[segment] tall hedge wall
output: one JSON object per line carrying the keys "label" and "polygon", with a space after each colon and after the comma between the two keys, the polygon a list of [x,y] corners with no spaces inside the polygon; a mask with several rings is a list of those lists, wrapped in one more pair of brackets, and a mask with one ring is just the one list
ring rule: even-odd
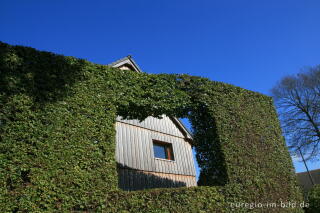
{"label": "tall hedge wall", "polygon": [[[21,211],[56,211],[89,210],[111,212],[123,211],[138,212],[230,212],[234,203],[265,203],[285,201],[301,202],[302,198],[294,176],[292,163],[284,142],[271,98],[238,87],[194,76],[165,74],[155,75],[123,71],[77,59],[34,50],[30,48],[0,43],[0,185],[0,212]],[[193,128],[197,157],[201,170],[200,187],[190,188],[148,190],[128,193],[118,189],[116,166],[114,155],[115,149],[114,127],[116,115],[143,120],[148,116],[161,117],[162,113],[170,116],[190,118]],[[300,208],[282,208],[278,206],[268,209],[255,207],[254,211],[281,212],[300,212]],[[239,208],[235,207],[237,212],[252,211],[249,207]]]}

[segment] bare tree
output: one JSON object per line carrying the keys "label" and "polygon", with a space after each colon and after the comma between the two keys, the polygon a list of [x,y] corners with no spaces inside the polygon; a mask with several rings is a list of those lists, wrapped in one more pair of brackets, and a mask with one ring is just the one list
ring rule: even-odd
{"label": "bare tree", "polygon": [[305,70],[294,76],[286,76],[271,90],[279,115],[282,128],[290,149],[292,153],[299,155],[301,153],[306,156],[306,160],[315,159],[319,160],[320,146],[320,66],[312,67]]}

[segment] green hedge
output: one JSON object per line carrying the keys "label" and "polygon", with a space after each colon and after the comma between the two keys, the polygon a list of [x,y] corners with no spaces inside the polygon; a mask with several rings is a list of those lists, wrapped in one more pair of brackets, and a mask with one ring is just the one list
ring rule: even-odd
{"label": "green hedge", "polygon": [[308,193],[308,197],[307,202],[308,202],[310,206],[306,210],[307,213],[316,213],[320,212],[320,184],[316,184]]}
{"label": "green hedge", "polygon": [[[87,210],[145,212],[198,212],[203,211],[230,212],[232,203],[262,203],[286,201],[301,202],[302,196],[297,185],[291,160],[283,139],[271,98],[260,94],[227,84],[216,82],[203,78],[186,75],[161,74],[155,75],[125,71],[91,63],[84,60],[38,51],[30,48],[0,43],[0,173],[0,212],[17,211],[54,211]],[[118,189],[115,156],[115,115],[142,120],[148,116],[160,117],[163,113],[169,116],[189,118],[192,124],[198,161],[201,168],[201,177],[199,183],[203,187],[189,188],[147,190],[127,193]],[[267,212],[300,212],[299,208],[294,209],[277,207],[268,209]],[[239,208],[235,211],[251,211],[251,208]]]}
{"label": "green hedge", "polygon": [[[14,47],[1,43],[0,48],[0,92],[0,117],[1,121],[0,158],[1,163],[0,172],[1,193],[0,202],[0,212],[18,211],[29,211],[72,208],[79,209],[90,206],[104,200],[106,191],[117,189],[117,176],[114,155],[114,137],[115,107],[110,100],[113,98],[105,86],[103,76],[104,68],[85,61],[44,52],[39,52],[30,48]],[[98,71],[101,75],[95,76]]]}
{"label": "green hedge", "polygon": [[188,188],[182,187],[184,188],[166,189],[158,189],[142,191],[130,192],[125,192],[109,193],[107,200],[106,205],[103,210],[106,210],[110,212],[117,212],[120,210],[125,210],[129,212],[199,212],[203,211],[212,212],[223,212],[226,207],[225,204],[224,197],[221,192],[223,190],[210,187],[196,187]]}

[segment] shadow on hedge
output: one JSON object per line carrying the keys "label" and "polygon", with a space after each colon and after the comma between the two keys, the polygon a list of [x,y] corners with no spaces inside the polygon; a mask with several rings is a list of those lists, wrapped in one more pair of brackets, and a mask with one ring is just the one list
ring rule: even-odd
{"label": "shadow on hedge", "polygon": [[12,96],[18,94],[25,94],[33,98],[36,103],[44,104],[47,102],[54,102],[62,99],[67,95],[74,84],[84,76],[80,75],[83,73],[85,67],[87,67],[89,63],[82,59],[76,59],[72,57],[68,57],[43,51],[38,51],[32,48],[22,48],[18,46],[13,46],[0,42],[0,90],[2,93],[2,101],[7,102],[6,100]]}

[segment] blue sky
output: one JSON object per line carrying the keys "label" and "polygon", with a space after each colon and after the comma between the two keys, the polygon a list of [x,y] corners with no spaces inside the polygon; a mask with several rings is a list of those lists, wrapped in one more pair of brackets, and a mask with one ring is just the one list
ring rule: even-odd
{"label": "blue sky", "polygon": [[[316,0],[207,0],[190,1],[170,0],[152,1],[148,0],[86,1],[67,1],[57,0],[53,1],[33,0],[26,1],[10,0],[3,0],[0,4],[0,40],[9,44],[30,46],[39,49],[86,59],[95,63],[108,64],[120,58],[131,54],[144,72],[152,73],[185,73],[209,78],[213,80],[226,82],[268,95],[270,90],[280,78],[285,75],[297,73],[301,68],[320,64],[320,12],[320,1]],[[298,172],[306,170],[301,163],[294,163]],[[319,168],[319,162],[309,163],[311,169]]]}

